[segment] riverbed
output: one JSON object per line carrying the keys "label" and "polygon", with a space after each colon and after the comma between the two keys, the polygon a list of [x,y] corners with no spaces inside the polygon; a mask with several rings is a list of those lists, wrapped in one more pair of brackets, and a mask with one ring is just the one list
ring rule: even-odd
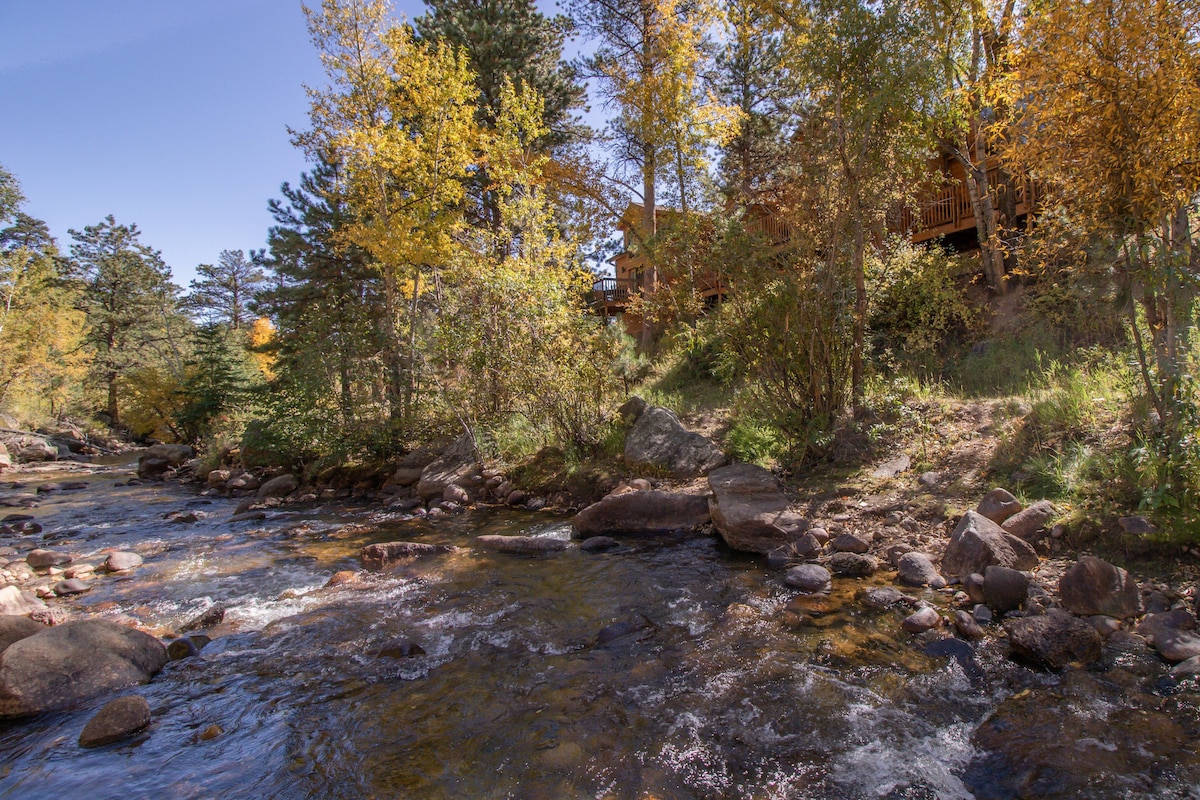
{"label": "riverbed", "polygon": [[[148,698],[154,722],[134,739],[88,751],[77,744],[80,730],[106,697],[78,709],[0,725],[0,797],[74,798],[821,798],[1200,797],[1200,697],[1193,682],[1176,683],[1157,659],[1121,646],[1106,647],[1104,669],[1051,674],[1013,664],[997,638],[978,646],[903,633],[899,611],[872,609],[859,598],[868,585],[890,585],[887,572],[872,580],[836,579],[830,597],[802,600],[762,560],[730,552],[716,537],[699,535],[629,539],[604,554],[569,550],[536,557],[501,554],[472,546],[475,536],[500,533],[570,538],[569,520],[552,514],[484,508],[440,520],[409,519],[371,505],[276,508],[265,519],[230,523],[237,500],[199,497],[192,488],[171,483],[128,484],[133,466],[121,463],[20,476],[29,486],[68,479],[88,482],[83,491],[47,493],[32,513],[44,527],[42,534],[4,542],[20,552],[49,545],[98,564],[109,547],[140,552],[145,564],[128,575],[97,577],[90,592],[60,603],[72,616],[101,615],[165,636],[217,602],[228,612],[199,656],[170,663],[150,684],[126,690]],[[374,571],[363,571],[357,553],[366,544],[398,540],[453,545],[455,550]],[[917,589],[918,596],[945,606],[945,594]],[[197,511],[195,523],[167,519],[176,511]],[[325,584],[343,570],[356,573],[334,587]]]}

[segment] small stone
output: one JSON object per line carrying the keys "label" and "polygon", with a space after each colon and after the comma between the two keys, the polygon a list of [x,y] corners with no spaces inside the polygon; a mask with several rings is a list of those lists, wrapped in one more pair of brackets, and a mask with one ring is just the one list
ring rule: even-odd
{"label": "small stone", "polygon": [[878,567],[878,563],[872,556],[860,554],[843,552],[832,555],[828,563],[829,570],[835,574],[847,577],[864,577],[873,574]]}
{"label": "small stone", "polygon": [[1200,637],[1191,631],[1178,629],[1164,629],[1154,636],[1154,647],[1164,659],[1171,662],[1181,662],[1200,655]]}
{"label": "small stone", "polygon": [[836,552],[844,552],[860,554],[864,554],[868,552],[870,548],[870,542],[865,537],[852,533],[843,533],[835,538],[831,545],[832,549]]}
{"label": "small stone", "polygon": [[201,649],[192,636],[184,636],[171,641],[167,646],[167,652],[168,658],[172,661],[177,661],[198,655]]}
{"label": "small stone", "polygon": [[395,659],[415,657],[421,655],[425,655],[426,651],[418,644],[408,639],[398,639],[388,643],[381,648],[377,657],[391,658]]}
{"label": "small stone", "polygon": [[1011,493],[1002,488],[995,488],[986,494],[975,511],[998,525],[1002,525],[1007,519],[1022,511],[1022,505]]}
{"label": "small stone", "polygon": [[937,485],[941,479],[941,473],[934,471],[928,471],[921,474],[918,480],[919,484],[926,487],[932,487]]}
{"label": "small stone", "polygon": [[219,603],[211,606],[209,608],[178,628],[177,632],[182,633],[214,627],[223,621],[226,611],[225,607]]}
{"label": "small stone", "polygon": [[1113,617],[1102,615],[1094,615],[1086,619],[1101,636],[1107,638],[1121,629],[1121,622]]}
{"label": "small stone", "polygon": [[69,579],[60,582],[55,585],[53,590],[55,594],[61,597],[84,593],[92,589],[91,585],[79,579]]}
{"label": "small stone", "polygon": [[963,578],[962,584],[964,590],[973,602],[977,604],[985,603],[984,584],[985,580],[983,575],[978,573],[971,573]]}
{"label": "small stone", "polygon": [[863,591],[863,600],[866,604],[879,609],[886,609],[898,603],[914,599],[891,587],[873,587]]}
{"label": "small stone", "polygon": [[72,561],[72,557],[66,553],[45,549],[35,549],[27,554],[26,561],[31,568],[36,569],[47,569],[51,567],[69,563]]}
{"label": "small stone", "polygon": [[85,564],[72,565],[63,571],[64,577],[70,579],[91,577],[95,570],[95,565],[84,563]]}
{"label": "small stone", "polygon": [[976,641],[983,638],[985,633],[978,621],[974,619],[971,615],[962,610],[954,611],[953,621],[953,625],[957,633],[967,640]]}
{"label": "small stone", "polygon": [[105,569],[111,572],[119,572],[135,568],[143,563],[143,557],[136,553],[122,551],[110,553],[104,564]]}
{"label": "small stone", "polygon": [[972,611],[972,616],[975,621],[981,624],[989,624],[995,619],[992,611],[987,605],[980,603],[975,606]]}
{"label": "small stone", "polygon": [[831,575],[829,570],[817,564],[802,564],[789,569],[784,582],[789,586],[805,593],[816,593],[829,591],[831,587]]}
{"label": "small stone", "polygon": [[919,587],[929,585],[940,576],[929,557],[923,553],[909,552],[900,556],[897,561],[898,572],[897,581],[904,585]]}
{"label": "small stone", "polygon": [[456,503],[460,505],[464,505],[468,503],[470,499],[468,492],[463,488],[456,484],[449,484],[443,491],[442,496],[444,501]]}
{"label": "small stone", "polygon": [[357,583],[359,574],[357,570],[342,570],[331,576],[324,585],[323,588],[331,588],[346,584]]}
{"label": "small stone", "polygon": [[1144,516],[1131,516],[1118,518],[1118,523],[1126,535],[1143,536],[1152,534],[1157,531],[1157,527]]}
{"label": "small stone", "polygon": [[79,738],[79,744],[84,747],[95,747],[111,744],[146,728],[151,723],[151,713],[149,704],[145,699],[137,694],[118,698],[104,705],[92,718],[85,727]]}
{"label": "small stone", "polygon": [[924,606],[905,618],[902,623],[902,628],[909,633],[918,634],[939,626],[941,622],[941,618],[936,609],[930,606]]}
{"label": "small stone", "polygon": [[818,526],[816,527],[808,528],[806,535],[811,536],[815,539],[819,546],[823,547],[830,539],[830,534],[825,528]]}
{"label": "small stone", "polygon": [[204,731],[200,733],[198,738],[202,741],[209,741],[215,739],[224,734],[224,730],[219,724],[210,724]]}

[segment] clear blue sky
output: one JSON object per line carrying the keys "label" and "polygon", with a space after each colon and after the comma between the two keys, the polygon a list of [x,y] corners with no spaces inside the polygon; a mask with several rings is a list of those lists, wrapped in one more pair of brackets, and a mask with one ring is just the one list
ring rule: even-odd
{"label": "clear blue sky", "polygon": [[[308,108],[302,84],[323,85],[323,76],[296,0],[0,0],[0,162],[18,177],[27,198],[26,212],[47,222],[64,251],[69,244],[68,228],[81,229],[112,213],[119,223],[137,223],[144,243],[161,250],[179,284],[186,286],[197,264],[215,262],[221,250],[262,248],[271,220],[265,206],[283,181],[295,182],[306,167],[302,154],[290,146],[287,127],[303,128]],[[424,10],[419,0],[395,2],[397,12],[411,18]]]}

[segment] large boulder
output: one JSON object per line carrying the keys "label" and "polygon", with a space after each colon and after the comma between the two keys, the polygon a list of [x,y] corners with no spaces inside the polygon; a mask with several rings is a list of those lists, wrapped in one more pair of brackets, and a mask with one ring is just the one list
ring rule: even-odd
{"label": "large boulder", "polygon": [[170,466],[178,466],[182,464],[192,457],[194,453],[193,449],[189,446],[180,444],[159,444],[149,447],[146,452],[146,455],[153,458],[161,458],[166,460]]}
{"label": "large boulder", "polygon": [[39,633],[45,629],[43,625],[25,616],[19,615],[7,615],[0,615],[0,653],[14,643],[29,636]]}
{"label": "large boulder", "polygon": [[299,488],[299,482],[295,475],[289,474],[280,475],[265,482],[257,489],[256,498],[277,497],[285,497],[295,491]]}
{"label": "large boulder", "polygon": [[58,459],[59,455],[58,448],[45,439],[34,436],[23,436],[10,443],[17,461],[24,463],[31,462],[54,461]]}
{"label": "large boulder", "polygon": [[1121,619],[1133,617],[1142,613],[1143,605],[1138,584],[1125,570],[1093,556],[1084,555],[1067,570],[1060,579],[1059,592],[1064,608],[1081,616],[1103,615]]}
{"label": "large boulder", "polygon": [[1044,615],[1023,617],[1006,621],[1003,625],[1008,637],[1013,657],[1052,669],[1057,670],[1072,662],[1087,664],[1097,661],[1101,657],[1102,639],[1095,629],[1085,621],[1063,611],[1053,610]]}
{"label": "large boulder", "polygon": [[952,534],[941,563],[941,573],[948,577],[962,578],[972,573],[983,573],[988,566],[996,565],[1018,570],[1030,570],[1038,565],[1038,555],[1029,543],[1004,531],[997,523],[974,511],[967,511]]}
{"label": "large boulder", "polygon": [[66,708],[95,695],[137,683],[147,683],[167,662],[166,648],[155,638],[136,629],[99,619],[89,619],[64,623],[19,640],[0,653],[0,718],[13,718]]}
{"label": "large boulder", "polygon": [[647,466],[665,469],[674,477],[693,478],[707,474],[716,468],[728,463],[728,458],[708,437],[685,429],[671,410],[653,406],[640,415],[626,436],[624,456],[627,465],[634,468]]}
{"label": "large boulder", "polygon": [[801,535],[810,527],[808,521],[791,508],[775,477],[766,469],[750,464],[738,464],[718,469],[709,474],[708,481],[713,493],[709,506],[714,526],[731,549],[766,554]]}
{"label": "large boulder", "polygon": [[636,491],[618,494],[611,494],[580,511],[573,520],[574,534],[577,538],[586,538],[597,535],[637,535],[696,529],[710,521],[709,502],[705,496],[656,491]]}
{"label": "large boulder", "polygon": [[417,483],[420,479],[424,469],[439,457],[439,453],[434,449],[427,447],[421,447],[408,453],[401,458],[392,477],[391,482],[400,487],[408,487]]}
{"label": "large boulder", "polygon": [[447,487],[453,484],[464,487],[475,486],[478,480],[477,476],[483,467],[473,437],[469,434],[464,434],[437,458],[424,467],[416,484],[416,493],[425,501],[441,497]]}

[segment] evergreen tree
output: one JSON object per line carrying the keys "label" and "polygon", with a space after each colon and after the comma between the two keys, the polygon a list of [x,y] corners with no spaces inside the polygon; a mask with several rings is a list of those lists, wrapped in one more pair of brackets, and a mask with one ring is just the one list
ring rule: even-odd
{"label": "evergreen tree", "polygon": [[221,324],[210,323],[199,327],[194,334],[192,356],[187,363],[182,389],[184,404],[175,414],[177,434],[185,441],[198,442],[204,438],[217,418],[235,409],[247,398],[253,378],[253,366],[249,364],[238,332]]}
{"label": "evergreen tree", "polygon": [[[273,341],[279,356],[274,369],[294,384],[302,371],[307,382],[318,381],[317,392],[336,395],[342,423],[349,426],[356,418],[356,409],[371,408],[370,393],[375,390],[382,344],[381,276],[360,248],[342,243],[340,237],[353,217],[338,189],[337,168],[324,162],[302,176],[298,188],[285,183],[280,187],[285,201],[271,200],[268,207],[277,224],[269,232],[269,254],[263,261],[276,278],[259,294],[256,308],[272,317],[278,329]],[[300,369],[300,363],[319,360],[321,370]],[[323,359],[312,359],[312,349],[321,347]]]}
{"label": "evergreen tree", "polygon": [[266,282],[266,275],[262,268],[252,260],[248,260],[243,251],[239,250],[222,250],[217,265],[205,264],[198,265],[197,273],[201,277],[190,282],[190,292],[186,300],[186,305],[208,323],[220,323],[233,330],[240,330],[249,323],[248,306],[255,293],[262,289]]}
{"label": "evergreen tree", "polygon": [[86,315],[86,341],[94,351],[93,376],[107,393],[106,410],[112,425],[119,425],[118,387],[120,379],[133,369],[166,354],[178,360],[178,323],[177,296],[179,289],[170,280],[170,273],[159,252],[140,242],[137,225],[120,225],[109,215],[99,224],[69,231],[75,242],[71,247],[73,273],[81,287],[81,309]]}

